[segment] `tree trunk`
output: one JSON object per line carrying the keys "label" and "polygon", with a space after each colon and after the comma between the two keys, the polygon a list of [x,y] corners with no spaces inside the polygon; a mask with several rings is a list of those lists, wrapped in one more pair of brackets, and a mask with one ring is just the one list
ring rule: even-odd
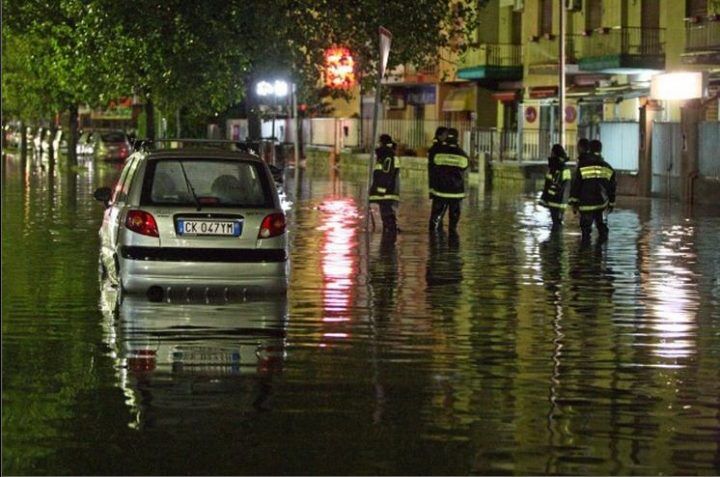
{"label": "tree trunk", "polygon": [[69,134],[67,142],[68,146],[67,159],[69,165],[73,166],[77,165],[77,147],[79,123],[79,113],[77,104],[74,104],[69,107]]}
{"label": "tree trunk", "polygon": [[153,141],[155,140],[155,129],[154,106],[152,100],[148,97],[145,105],[146,119],[146,135],[148,140]]}
{"label": "tree trunk", "polygon": [[27,126],[25,121],[21,121],[21,133],[20,152],[22,160],[26,160],[27,156],[28,141],[27,134]]}
{"label": "tree trunk", "polygon": [[245,107],[248,120],[248,140],[253,141],[259,141],[261,138],[261,126],[258,108],[258,103],[253,86],[254,86],[254,77],[251,76],[246,83],[246,88],[247,94],[245,98]]}

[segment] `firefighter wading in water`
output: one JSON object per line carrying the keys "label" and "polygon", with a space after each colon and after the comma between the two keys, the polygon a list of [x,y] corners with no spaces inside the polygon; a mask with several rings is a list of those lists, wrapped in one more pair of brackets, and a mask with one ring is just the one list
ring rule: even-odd
{"label": "firefighter wading in water", "polygon": [[605,210],[611,213],[615,205],[616,185],[616,178],[614,169],[601,157],[602,143],[595,139],[589,143],[591,152],[580,154],[577,170],[571,186],[571,192],[569,201],[575,212],[580,212],[580,225],[582,233],[582,241],[590,240],[593,222],[595,222],[601,241],[605,241],[608,237],[609,230],[604,217]]}
{"label": "firefighter wading in water", "polygon": [[429,225],[430,232],[442,229],[442,222],[445,212],[449,210],[449,230],[452,232],[456,231],[461,212],[461,202],[465,195],[464,174],[468,166],[468,156],[458,145],[458,130],[450,127],[447,131],[447,136],[444,142],[440,142],[430,150],[428,158],[429,164],[430,195],[432,199],[432,207]]}
{"label": "firefighter wading in water", "polygon": [[568,159],[567,155],[563,147],[559,143],[552,146],[550,157],[548,159],[548,170],[542,194],[540,200],[541,205],[547,207],[550,211],[552,222],[552,230],[555,231],[559,230],[562,224],[564,211],[566,207],[564,196],[567,182],[571,179],[571,171],[564,166]]}
{"label": "firefighter wading in water", "polygon": [[399,201],[399,169],[396,164],[395,151],[396,145],[389,134],[382,134],[379,139],[380,145],[375,151],[376,160],[373,173],[369,194],[369,202],[378,204],[383,225],[383,233],[394,234],[398,232],[395,210]]}

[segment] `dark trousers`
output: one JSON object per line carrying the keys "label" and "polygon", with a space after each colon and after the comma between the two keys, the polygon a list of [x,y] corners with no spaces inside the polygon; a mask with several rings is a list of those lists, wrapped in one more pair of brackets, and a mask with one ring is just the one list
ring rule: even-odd
{"label": "dark trousers", "polygon": [[564,210],[559,208],[553,207],[549,208],[552,221],[552,229],[557,230],[562,224],[563,220]]}
{"label": "dark trousers", "polygon": [[442,223],[445,212],[449,211],[449,230],[455,230],[460,219],[461,211],[461,199],[451,199],[447,198],[433,197],[430,221],[429,226],[430,230],[442,229]]}
{"label": "dark trousers", "polygon": [[395,202],[387,200],[385,201],[379,201],[378,203],[382,222],[384,231],[393,232],[397,231],[397,221],[395,211]]}
{"label": "dark trousers", "polygon": [[582,233],[582,238],[586,240],[590,238],[593,223],[594,221],[601,239],[607,239],[609,230],[605,221],[604,210],[589,211],[580,211],[580,226]]}

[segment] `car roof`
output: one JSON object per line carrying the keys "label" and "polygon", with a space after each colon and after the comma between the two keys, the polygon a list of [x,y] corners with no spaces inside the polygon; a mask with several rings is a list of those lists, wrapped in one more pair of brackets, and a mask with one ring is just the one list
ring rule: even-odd
{"label": "car roof", "polygon": [[180,149],[172,149],[148,151],[146,158],[149,160],[157,160],[171,158],[189,158],[203,160],[209,160],[224,159],[239,160],[255,162],[264,164],[264,161],[259,157],[246,152],[238,151],[232,151],[214,148],[193,147],[189,148],[185,147]]}

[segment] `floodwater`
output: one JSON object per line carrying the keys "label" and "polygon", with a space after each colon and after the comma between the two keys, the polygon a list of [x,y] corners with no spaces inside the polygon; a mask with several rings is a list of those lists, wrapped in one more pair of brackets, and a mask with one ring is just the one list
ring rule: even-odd
{"label": "floodwater", "polygon": [[4,158],[2,186],[2,474],[253,474],[646,474],[720,474],[720,214],[717,209],[689,209],[661,200],[621,198],[610,219],[611,237],[606,245],[581,246],[576,219],[569,214],[564,232],[551,237],[547,211],[535,205],[536,195],[511,186],[492,189],[474,186],[464,205],[459,237],[430,236],[426,229],[429,205],[423,177],[404,177],[399,221],[402,231],[395,243],[363,233],[362,178],[307,170],[300,195],[289,215],[292,273],[287,297],[233,302],[150,303],[142,297],[126,299],[120,308],[114,307],[113,290],[98,283],[96,238],[103,207],[91,197],[95,187],[112,184],[120,170],[111,164],[85,162],[75,173],[42,161]]}

